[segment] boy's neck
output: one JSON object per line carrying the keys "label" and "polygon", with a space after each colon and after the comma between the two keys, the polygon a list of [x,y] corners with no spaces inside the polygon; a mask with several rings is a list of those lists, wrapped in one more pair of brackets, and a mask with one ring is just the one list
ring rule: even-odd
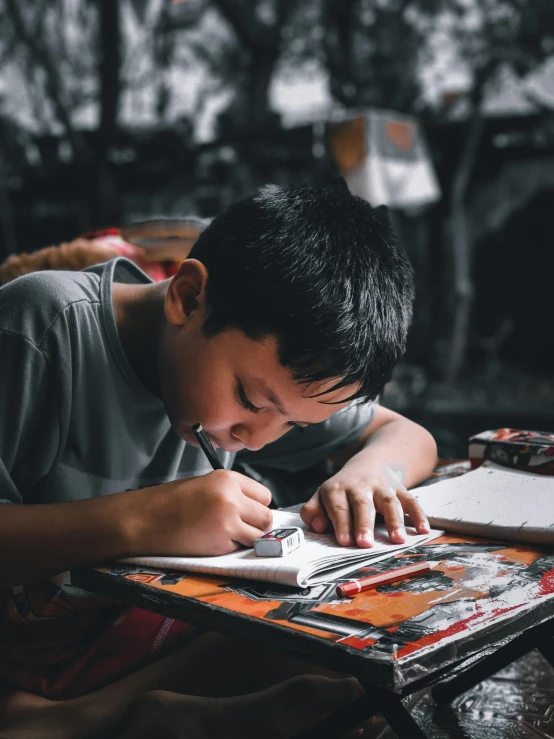
{"label": "boy's neck", "polygon": [[165,324],[164,303],[169,280],[160,283],[145,285],[132,285],[113,282],[112,296],[115,319],[121,344],[129,362],[142,384],[155,395],[160,396],[158,364],[159,341]]}

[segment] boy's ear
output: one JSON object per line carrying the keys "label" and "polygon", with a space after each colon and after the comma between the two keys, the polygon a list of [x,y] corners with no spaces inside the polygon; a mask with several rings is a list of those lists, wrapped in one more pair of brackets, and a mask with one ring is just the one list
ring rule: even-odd
{"label": "boy's ear", "polygon": [[194,259],[186,259],[182,263],[178,271],[172,279],[167,290],[165,302],[165,316],[170,323],[178,326],[183,324],[189,320],[199,309],[202,313],[205,306],[206,289],[208,278],[208,272],[204,264]]}

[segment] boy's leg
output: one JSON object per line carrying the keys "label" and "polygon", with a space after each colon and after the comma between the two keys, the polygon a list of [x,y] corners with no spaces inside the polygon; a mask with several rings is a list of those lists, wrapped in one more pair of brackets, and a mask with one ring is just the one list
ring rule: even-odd
{"label": "boy's leg", "polygon": [[[171,654],[124,678],[89,695],[62,702],[55,702],[25,694],[11,694],[0,709],[0,739],[92,739],[112,730],[118,725],[129,706],[133,704],[131,716],[141,715],[140,696],[151,690],[185,690],[190,696],[171,699],[170,710],[167,706],[167,694],[149,697],[149,713],[154,714],[154,706],[165,700],[161,717],[182,724],[185,716],[212,717],[219,716],[224,724],[227,716],[259,716],[260,710],[272,715],[274,706],[277,716],[298,724],[298,729],[305,728],[307,717],[313,723],[339,706],[355,699],[361,689],[355,680],[303,679],[299,686],[281,686],[238,701],[228,700],[210,702],[192,697],[202,695],[212,697],[243,695],[273,685],[296,675],[332,674],[295,659],[259,649],[251,650],[241,643],[210,633],[199,636]],[[293,702],[288,716],[283,704],[288,700]],[[189,726],[188,732],[197,731]]]}
{"label": "boy's leg", "polygon": [[363,693],[361,686],[354,678],[331,678],[318,675],[306,675],[290,679],[258,692],[231,698],[199,698],[166,691],[152,691],[145,694],[131,705],[122,722],[123,733],[117,739],[150,739],[157,736],[172,739],[233,739],[286,739],[304,731],[341,708],[350,704]]}

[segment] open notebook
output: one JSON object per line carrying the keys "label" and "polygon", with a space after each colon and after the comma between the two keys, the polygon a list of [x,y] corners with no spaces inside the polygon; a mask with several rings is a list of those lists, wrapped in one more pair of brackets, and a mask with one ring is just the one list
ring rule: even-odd
{"label": "open notebook", "polygon": [[414,529],[408,529],[409,535],[405,544],[397,545],[391,543],[384,526],[377,526],[375,532],[375,544],[371,549],[349,548],[338,546],[333,534],[316,534],[308,529],[296,511],[273,511],[273,528],[297,526],[304,530],[305,541],[302,546],[283,557],[257,557],[252,549],[243,549],[226,555],[210,557],[160,557],[152,556],[124,559],[125,562],[164,569],[182,570],[251,579],[302,588],[324,582],[331,581],[359,568],[362,564],[367,565],[386,558],[440,535],[441,531],[434,531],[426,535],[417,535]]}
{"label": "open notebook", "polygon": [[453,532],[478,535],[541,544],[554,545],[554,477],[505,468],[487,461],[481,467],[462,476],[436,483],[432,485],[411,490],[427,515],[431,525]]}

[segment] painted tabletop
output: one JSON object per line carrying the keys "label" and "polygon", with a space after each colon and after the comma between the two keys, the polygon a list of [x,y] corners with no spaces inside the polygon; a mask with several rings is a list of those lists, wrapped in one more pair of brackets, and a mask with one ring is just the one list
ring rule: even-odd
{"label": "painted tabletop", "polygon": [[[206,628],[216,629],[248,640],[248,646],[259,640],[273,647],[297,652],[319,663],[355,674],[377,685],[401,692],[410,692],[410,685],[424,683],[454,664],[554,617],[554,550],[468,536],[446,535],[371,566],[363,567],[341,579],[301,590],[248,580],[240,581],[177,571],[166,571],[120,563],[73,571],[72,580],[78,586]],[[422,561],[434,562],[436,566],[429,572],[416,578],[393,583],[346,598],[337,597],[336,587],[338,583]],[[426,484],[465,474],[470,468],[469,461],[443,461]]]}
{"label": "painted tabletop", "polygon": [[433,570],[417,578],[393,583],[346,598],[337,597],[336,586],[340,580],[301,590],[259,582],[233,580],[119,564],[74,572],[74,584],[183,620],[296,651],[340,669],[347,669],[384,687],[401,690],[411,682],[473,654],[498,641],[554,617],[554,553],[550,550],[464,536],[446,535],[373,565],[361,568],[341,581],[420,561],[439,563]]}

